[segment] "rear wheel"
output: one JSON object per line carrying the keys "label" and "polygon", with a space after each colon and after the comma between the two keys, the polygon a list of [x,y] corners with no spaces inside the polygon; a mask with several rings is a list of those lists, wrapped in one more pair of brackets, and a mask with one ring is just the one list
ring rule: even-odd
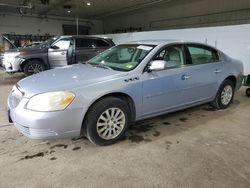
{"label": "rear wheel", "polygon": [[32,60],[28,62],[24,65],[24,69],[23,70],[26,76],[27,76],[41,72],[45,70],[45,65],[40,61],[36,60]]}
{"label": "rear wheel", "polygon": [[92,106],[89,110],[84,121],[85,133],[89,140],[94,144],[102,146],[114,144],[122,138],[127,130],[130,117],[130,112],[129,108],[127,104],[124,100],[118,98],[112,97],[108,97],[99,101]]}
{"label": "rear wheel", "polygon": [[234,95],[234,85],[232,81],[230,80],[225,80],[221,85],[214,100],[211,104],[214,107],[218,109],[226,109],[231,103],[233,99]]}

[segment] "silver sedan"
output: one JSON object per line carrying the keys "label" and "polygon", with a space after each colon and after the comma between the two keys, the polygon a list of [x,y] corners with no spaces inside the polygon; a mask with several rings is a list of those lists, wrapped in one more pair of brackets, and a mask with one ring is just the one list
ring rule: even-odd
{"label": "silver sedan", "polygon": [[229,57],[219,50],[204,44],[190,42],[166,40],[158,41],[140,41],[127,43],[116,46],[91,59],[85,64],[79,64],[47,71],[28,77],[18,82],[13,88],[8,99],[8,108],[9,118],[20,132],[33,139],[70,138],[85,135],[93,143],[99,145],[108,145],[116,142],[123,137],[132,122],[205,103],[209,103],[218,109],[226,109],[233,100],[234,93],[241,85],[243,70],[242,62]]}

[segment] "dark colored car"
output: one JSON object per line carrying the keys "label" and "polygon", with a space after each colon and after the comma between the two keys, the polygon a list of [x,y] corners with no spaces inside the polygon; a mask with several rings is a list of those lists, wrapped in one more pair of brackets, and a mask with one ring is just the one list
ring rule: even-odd
{"label": "dark colored car", "polygon": [[22,47],[26,47],[24,48],[29,47],[34,47],[39,45],[43,42],[37,41],[35,42],[27,43]]}
{"label": "dark colored car", "polygon": [[31,75],[35,73],[41,72],[48,69],[74,64],[81,62],[86,61],[105,50],[115,45],[111,39],[99,37],[81,36],[61,36],[59,37],[54,37],[46,41],[35,47],[25,48],[19,48],[6,51],[3,56],[3,66],[8,73],[23,72],[27,75]]}

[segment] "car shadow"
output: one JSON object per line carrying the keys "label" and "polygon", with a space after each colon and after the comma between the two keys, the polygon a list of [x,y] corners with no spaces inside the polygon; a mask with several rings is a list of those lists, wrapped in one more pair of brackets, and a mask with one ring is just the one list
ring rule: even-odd
{"label": "car shadow", "polygon": [[[60,152],[66,153],[65,155],[73,152],[73,153],[77,154],[91,151],[92,148],[100,152],[110,150],[118,151],[123,150],[120,148],[133,147],[138,147],[143,145],[152,143],[155,144],[163,142],[166,150],[170,150],[174,145],[178,145],[183,141],[179,138],[186,135],[182,133],[189,131],[193,134],[192,130],[195,130],[197,127],[206,125],[207,123],[211,124],[216,119],[232,113],[239,108],[240,102],[241,101],[235,100],[227,110],[214,110],[213,108],[206,104],[175,112],[136,122],[132,125],[124,137],[119,143],[106,147],[100,147],[90,143],[85,137],[83,137],[72,139],[39,140],[31,140],[19,133],[12,127],[3,127],[0,129],[2,132],[3,138],[0,139],[0,146],[4,144],[15,144],[22,143],[22,147],[9,149],[7,150],[3,148],[0,150],[0,154],[13,156],[18,161],[24,161],[36,158],[42,158],[54,161],[61,158]],[[8,135],[4,132],[2,131],[8,131]],[[171,135],[181,135],[174,137]]]}
{"label": "car shadow", "polygon": [[166,114],[133,123],[130,128],[123,140],[131,141],[129,142],[133,143],[150,142],[157,140],[159,138],[166,137],[186,131],[210,122],[222,117],[228,114],[233,112],[240,104],[240,100],[234,100],[228,109],[222,110],[218,110],[214,108],[207,104],[204,104],[199,106],[193,107],[179,111]]}

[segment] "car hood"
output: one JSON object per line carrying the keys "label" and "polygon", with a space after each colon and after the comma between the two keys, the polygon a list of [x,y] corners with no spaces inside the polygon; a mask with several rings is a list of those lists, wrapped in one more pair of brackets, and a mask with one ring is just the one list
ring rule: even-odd
{"label": "car hood", "polygon": [[2,35],[2,39],[8,43],[10,44],[10,47],[11,45],[14,49],[18,49],[17,48],[14,44],[14,43],[9,40],[6,36]]}
{"label": "car hood", "polygon": [[9,53],[18,52],[20,50],[17,48],[13,49],[6,50],[4,53],[6,53],[4,54]]}
{"label": "car hood", "polygon": [[20,53],[19,56],[23,56],[29,54],[39,53],[44,51],[45,50],[47,49],[36,47],[30,47],[28,48],[21,48],[11,49],[4,52],[4,54],[5,54],[11,55],[11,53],[16,54],[18,52]]}
{"label": "car hood", "polygon": [[21,80],[17,83],[21,91],[25,93],[25,97],[29,98],[37,94],[52,91],[74,90],[74,88],[83,87],[93,84],[126,76],[129,73],[125,72],[116,71],[98,67],[94,67],[90,65],[86,64],[78,64],[76,65],[68,66],[61,68],[50,70],[37,74],[28,77]]}

